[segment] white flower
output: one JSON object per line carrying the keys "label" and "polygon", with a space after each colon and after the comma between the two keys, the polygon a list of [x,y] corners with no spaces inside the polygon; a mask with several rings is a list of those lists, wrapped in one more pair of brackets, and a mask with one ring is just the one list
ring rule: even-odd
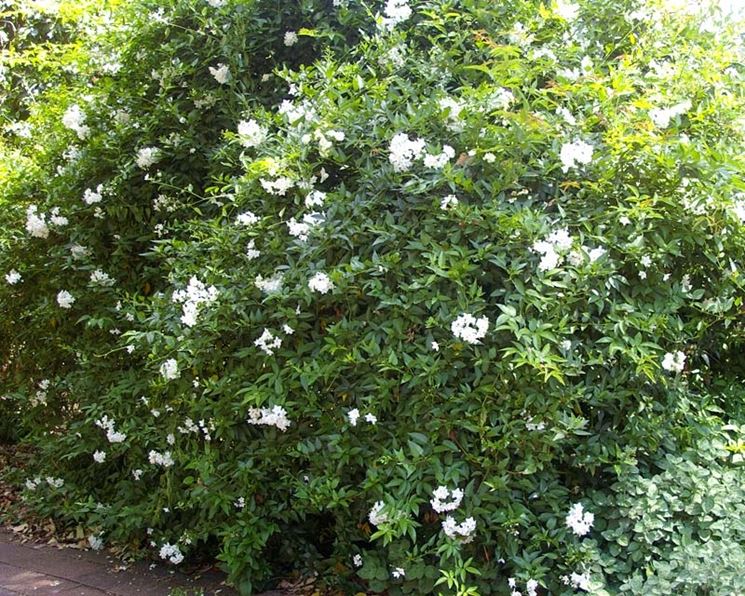
{"label": "white flower", "polygon": [[173,302],[183,303],[181,320],[186,326],[191,327],[196,325],[198,312],[204,307],[212,305],[216,301],[219,292],[214,285],[206,288],[206,285],[194,276],[190,278],[187,289],[174,291],[172,297]]}
{"label": "white flower", "polygon": [[132,471],[133,478],[137,481],[139,481],[143,474],[144,473],[142,469],[136,469]]}
{"label": "white flower", "polygon": [[6,282],[10,285],[14,285],[21,281],[22,281],[22,276],[19,272],[14,269],[10,270],[5,276]]}
{"label": "white flower", "polygon": [[377,417],[371,413],[367,413],[365,416],[365,421],[373,425],[377,424]]}
{"label": "white flower", "polygon": [[433,340],[430,345],[431,349],[436,352],[438,352],[440,348],[439,343]]}
{"label": "white flower", "polygon": [[64,485],[64,480],[61,478],[56,478],[49,476],[48,475],[45,479],[48,485],[53,488],[62,488]]}
{"label": "white flower", "polygon": [[372,525],[378,526],[389,521],[388,515],[382,511],[385,506],[384,501],[377,501],[371,509],[368,515],[368,519]]}
{"label": "white flower", "polygon": [[254,282],[256,287],[260,289],[264,293],[268,294],[277,292],[281,290],[283,285],[283,274],[280,272],[269,278],[264,279],[261,275],[257,275]]}
{"label": "white flower", "polygon": [[274,355],[274,350],[280,347],[282,342],[281,338],[273,335],[269,330],[265,328],[261,336],[255,340],[254,345],[256,346],[268,355]]}
{"label": "white flower", "polygon": [[178,379],[180,376],[180,372],[178,368],[178,363],[176,359],[171,358],[162,363],[160,367],[160,373],[167,381]]}
{"label": "white flower", "polygon": [[126,438],[126,434],[115,430],[115,420],[109,419],[107,415],[104,415],[103,417],[95,422],[96,426],[106,431],[108,439],[110,443],[122,443]]}
{"label": "white flower", "polygon": [[74,104],[67,109],[62,118],[62,122],[64,126],[76,132],[78,136],[81,140],[85,139],[90,133],[90,128],[85,123],[86,119],[86,115],[82,110],[79,105]]}
{"label": "white flower", "polygon": [[209,5],[215,8],[219,8],[225,5],[226,1],[227,0],[206,0]]}
{"label": "white flower", "polygon": [[106,273],[98,269],[91,272],[90,277],[90,281],[92,284],[104,286],[110,286],[115,283],[113,279]]}
{"label": "white flower", "polygon": [[139,150],[136,157],[136,162],[139,167],[143,169],[147,169],[159,161],[161,157],[160,150],[156,147],[144,147]]}
{"label": "white flower", "polygon": [[591,588],[590,583],[590,577],[588,572],[580,574],[573,572],[570,576],[565,583],[569,583],[573,588],[589,592]]}
{"label": "white flower", "polygon": [[571,143],[565,143],[562,147],[560,153],[560,158],[563,165],[562,169],[565,173],[571,168],[576,168],[578,164],[588,164],[592,161],[593,151],[593,147],[584,141],[578,140]]}
{"label": "white flower", "polygon": [[571,21],[575,20],[579,12],[579,6],[565,1],[567,0],[556,0],[555,14],[567,21]]}
{"label": "white flower", "polygon": [[308,280],[308,286],[310,290],[325,294],[334,289],[334,286],[327,274],[322,272],[317,272]]}
{"label": "white flower", "polygon": [[486,162],[491,164],[495,162],[496,161],[496,157],[493,153],[489,152],[485,154],[484,153],[483,160]]}
{"label": "white flower", "polygon": [[102,200],[103,185],[99,184],[94,192],[91,188],[85,190],[82,200],[88,205],[92,205],[101,202]]}
{"label": "white flower", "polygon": [[458,539],[463,543],[471,542],[476,528],[476,522],[473,517],[469,517],[460,524],[458,524],[452,516],[448,515],[442,524],[443,530],[448,537],[452,539]]}
{"label": "white flower", "polygon": [[581,537],[589,533],[594,521],[594,514],[590,512],[585,512],[582,503],[575,503],[571,508],[565,519],[567,527],[569,527],[576,535]]}
{"label": "white flower", "polygon": [[389,146],[389,162],[393,165],[394,171],[399,172],[410,169],[414,161],[420,158],[425,146],[425,141],[416,137],[412,142],[406,133],[398,133],[392,139]]}
{"label": "white flower", "polygon": [[245,497],[240,497],[234,502],[234,506],[239,509],[241,509],[245,508]]}
{"label": "white flower", "polygon": [[295,185],[295,181],[285,176],[281,176],[274,180],[260,179],[260,183],[266,192],[278,196],[284,196],[290,188],[291,188]]}
{"label": "white flower", "polygon": [[532,247],[533,251],[537,252],[543,256],[538,267],[541,271],[551,270],[557,268],[561,262],[563,257],[558,252],[565,252],[571,248],[573,241],[566,228],[555,230],[555,231],[548,235],[545,240],[536,241]]}
{"label": "white flower", "polygon": [[294,329],[293,329],[287,324],[283,324],[283,326],[282,328],[284,333],[288,335],[290,335],[294,334]]}
{"label": "white flower", "polygon": [[605,255],[607,250],[601,247],[596,248],[592,249],[588,252],[588,257],[591,263],[595,262]]}
{"label": "white flower", "polygon": [[180,564],[184,559],[184,557],[177,545],[171,545],[170,543],[166,543],[161,546],[159,555],[162,559],[167,560],[173,564]]}
{"label": "white flower", "polygon": [[65,290],[61,290],[57,295],[56,299],[59,306],[64,309],[70,309],[75,300],[71,293]]}
{"label": "white flower", "polygon": [[401,579],[405,577],[405,571],[402,567],[398,567],[392,570],[392,577],[395,579]]}
{"label": "white flower", "polygon": [[412,14],[412,10],[408,4],[408,0],[387,0],[384,10],[384,14],[383,25],[388,28],[392,28],[396,25],[408,19]]}
{"label": "white flower", "polygon": [[361,567],[363,564],[363,560],[360,554],[355,554],[353,557],[353,564],[357,567]]}
{"label": "white flower", "polygon": [[649,115],[655,126],[662,129],[667,128],[672,118],[683,114],[690,110],[692,106],[691,100],[686,100],[667,108],[654,108],[649,111]]}
{"label": "white flower", "polygon": [[445,486],[442,485],[433,491],[433,497],[430,501],[433,508],[438,514],[447,511],[453,511],[459,507],[462,501],[464,494],[463,490],[459,488],[456,488],[451,491]]}
{"label": "white flower", "polygon": [[175,463],[173,459],[170,451],[166,451],[162,453],[160,453],[154,450],[151,450],[148,455],[148,459],[151,464],[155,465],[159,465],[165,468],[171,467]]}
{"label": "white flower", "polygon": [[240,143],[245,147],[250,148],[258,146],[266,140],[268,133],[267,129],[263,127],[255,120],[251,118],[251,120],[239,122],[237,128]]}
{"label": "white flower", "polygon": [[349,411],[347,415],[351,426],[355,426],[357,425],[360,414],[359,409],[355,408],[350,410]]}
{"label": "white flower", "polygon": [[662,361],[662,368],[670,372],[679,373],[683,371],[685,366],[686,356],[682,351],[677,351],[673,353],[667,352]]}
{"label": "white flower", "polygon": [[49,229],[46,220],[46,215],[38,213],[38,209],[36,205],[32,204],[28,206],[26,212],[27,216],[26,225],[26,230],[31,236],[46,239],[49,235]]}
{"label": "white flower", "polygon": [[255,249],[255,240],[251,239],[246,247],[246,256],[249,260],[253,260],[257,258],[261,255],[260,251]]}
{"label": "white flower", "polygon": [[451,325],[451,330],[455,337],[459,338],[468,343],[473,344],[478,344],[482,338],[486,335],[489,324],[488,318],[485,316],[477,318],[470,314],[463,313],[454,320]]}
{"label": "white flower", "polygon": [[254,225],[260,221],[260,218],[251,211],[247,211],[240,214],[236,217],[236,223],[243,226],[250,226]]}
{"label": "white flower", "polygon": [[327,195],[324,191],[314,190],[305,197],[304,204],[307,208],[319,207],[323,205]]}
{"label": "white flower", "polygon": [[447,210],[448,208],[457,206],[459,202],[456,196],[451,194],[444,197],[441,200],[440,206],[442,210]]}
{"label": "white flower", "polygon": [[444,145],[442,153],[437,155],[426,154],[423,162],[425,167],[430,168],[441,169],[455,156],[455,151],[450,145]]}
{"label": "white flower", "polygon": [[299,40],[297,32],[293,31],[286,31],[284,35],[284,46],[290,47],[296,44]]}
{"label": "white flower", "polygon": [[217,67],[209,67],[209,71],[211,75],[215,78],[218,83],[222,84],[226,84],[230,79],[230,71],[228,66],[222,63],[218,63]]}
{"label": "white flower", "polygon": [[274,426],[284,433],[291,424],[290,420],[288,419],[286,410],[280,406],[274,406],[271,408],[250,408],[248,423],[254,425],[263,425]]}
{"label": "white flower", "polygon": [[287,223],[289,234],[304,242],[307,241],[312,228],[323,222],[323,214],[315,212],[303,215],[303,220],[299,222],[293,217]]}
{"label": "white flower", "polygon": [[106,459],[106,453],[103,451],[96,450],[93,455],[93,459],[98,463],[103,463]]}
{"label": "white flower", "polygon": [[526,583],[527,596],[537,596],[537,592],[538,584],[537,580],[533,579],[529,579]]}

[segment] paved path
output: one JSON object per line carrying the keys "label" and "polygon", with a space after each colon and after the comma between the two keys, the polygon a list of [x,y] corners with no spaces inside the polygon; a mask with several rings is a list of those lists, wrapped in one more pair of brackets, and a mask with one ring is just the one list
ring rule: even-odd
{"label": "paved path", "polygon": [[0,529],[0,596],[34,595],[97,596],[132,596],[136,595],[168,596],[172,588],[182,588],[182,593],[227,596],[234,596],[238,593],[222,584],[223,576],[217,573],[204,574],[199,578],[192,578],[162,565],[152,566],[145,562],[133,563],[122,569],[117,561],[104,553],[34,544],[22,544],[10,533]]}

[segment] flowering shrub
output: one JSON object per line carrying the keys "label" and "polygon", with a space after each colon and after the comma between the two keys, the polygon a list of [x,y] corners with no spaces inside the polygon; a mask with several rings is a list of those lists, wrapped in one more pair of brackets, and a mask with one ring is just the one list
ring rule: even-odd
{"label": "flowering shrub", "polygon": [[[745,256],[742,45],[714,12],[696,16],[668,10],[664,2],[495,2],[484,0],[389,0],[366,7],[351,0],[286,2],[227,0],[134,1],[113,11],[109,27],[88,37],[87,57],[73,81],[56,86],[29,110],[30,139],[8,139],[33,167],[10,174],[2,237],[2,396],[39,450],[39,474],[26,483],[26,497],[43,511],[89,527],[92,543],[133,543],[172,563],[216,553],[241,591],[249,593],[292,567],[316,570],[330,587],[398,593],[518,594],[609,593],[639,585],[685,555],[685,550],[646,549],[647,578],[631,562],[643,560],[618,548],[630,531],[610,506],[627,507],[638,465],[656,479],[662,451],[676,458],[697,446],[704,428],[720,425],[743,369],[742,275]],[[722,520],[740,512],[722,508]]]}

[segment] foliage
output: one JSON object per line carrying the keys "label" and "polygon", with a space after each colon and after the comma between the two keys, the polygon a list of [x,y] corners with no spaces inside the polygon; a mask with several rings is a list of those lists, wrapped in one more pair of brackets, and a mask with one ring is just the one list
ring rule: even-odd
{"label": "foliage", "polygon": [[[52,79],[8,108],[32,133],[5,138],[5,163],[0,270],[22,276],[0,288],[3,407],[39,449],[39,476],[28,480],[26,497],[43,511],[89,526],[92,538],[148,548],[167,560],[217,554],[243,593],[264,587],[293,567],[317,571],[332,588],[403,593],[503,594],[512,591],[570,594],[572,572],[594,593],[709,589],[723,593],[739,585],[731,572],[742,559],[741,500],[728,505],[725,487],[741,475],[736,463],[724,463],[711,428],[741,409],[743,326],[743,51],[734,25],[636,2],[555,3],[430,0],[384,3],[246,0],[141,0],[114,6],[105,26],[85,33],[73,50],[77,67],[71,75]],[[596,516],[589,536],[577,536],[565,519],[576,502]],[[460,489],[463,500],[453,508],[437,505],[437,487]],[[711,503],[691,496],[705,470],[712,470]],[[710,557],[719,557],[718,575],[706,575]],[[640,490],[649,507],[638,509]]]}

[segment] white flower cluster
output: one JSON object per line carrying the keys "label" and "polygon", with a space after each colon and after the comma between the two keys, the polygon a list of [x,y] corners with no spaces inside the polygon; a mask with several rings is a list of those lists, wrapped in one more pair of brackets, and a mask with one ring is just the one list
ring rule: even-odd
{"label": "white flower cluster", "polygon": [[594,514],[590,512],[585,512],[582,503],[575,503],[570,509],[565,519],[567,527],[569,527],[576,535],[581,537],[589,533],[594,521]]}
{"label": "white flower cluster", "polygon": [[369,520],[372,525],[379,526],[390,521],[389,516],[383,512],[385,505],[382,500],[376,502],[373,506],[369,512],[368,517]]}
{"label": "white flower cluster", "polygon": [[290,47],[294,46],[298,42],[299,38],[297,32],[289,30],[285,32],[283,39],[284,46]]}
{"label": "white flower cluster", "polygon": [[254,425],[261,425],[274,426],[284,433],[291,425],[291,421],[287,417],[287,412],[283,407],[276,405],[271,408],[250,408],[247,423]]}
{"label": "white flower cluster", "polygon": [[160,374],[168,381],[178,379],[180,376],[180,372],[178,367],[178,363],[176,359],[171,358],[162,363],[160,367]]}
{"label": "white flower cluster", "polygon": [[319,207],[323,205],[327,196],[325,192],[317,190],[314,190],[305,197],[304,204],[307,208]]}
{"label": "white flower cluster", "polygon": [[175,462],[170,451],[164,451],[162,454],[154,450],[151,450],[148,455],[148,459],[151,464],[155,465],[159,465],[165,468],[173,466]]}
{"label": "white flower cluster", "polygon": [[447,210],[454,207],[458,205],[459,201],[456,196],[451,194],[446,196],[441,199],[440,206],[441,210]]}
{"label": "white flower cluster", "polygon": [[412,14],[412,10],[408,3],[408,0],[387,0],[384,10],[384,14],[383,25],[388,28],[393,28],[398,24],[410,18]]}
{"label": "white flower cluster", "polygon": [[179,564],[185,559],[179,548],[178,545],[173,545],[169,543],[164,543],[161,547],[159,552],[161,559],[167,560],[173,564]]}
{"label": "white flower cluster", "polygon": [[44,379],[38,383],[38,389],[36,393],[30,398],[30,402],[32,406],[43,405],[47,405],[47,392],[50,385],[50,381],[48,379]]}
{"label": "white flower cluster", "polygon": [[236,223],[243,226],[249,227],[254,225],[260,221],[260,219],[257,215],[250,211],[245,212],[240,214],[236,217]]}
{"label": "white flower cluster", "polygon": [[410,169],[414,162],[420,158],[424,150],[425,144],[425,140],[416,137],[412,142],[407,133],[398,133],[392,139],[389,146],[389,160],[396,172],[401,172]]}
{"label": "white flower cluster", "polygon": [[99,269],[92,271],[90,277],[90,283],[97,285],[108,287],[113,285],[115,283],[113,278],[106,273]]}
{"label": "white flower cluster", "polygon": [[257,275],[254,281],[256,287],[266,294],[269,294],[277,292],[281,290],[283,286],[283,274],[280,272],[269,278],[264,278],[260,275]]}
{"label": "white flower cluster", "polygon": [[575,4],[568,2],[565,0],[556,0],[555,9],[555,14],[565,20],[570,22],[575,20],[577,18],[579,11],[579,6]]}
{"label": "white flower cluster", "polygon": [[580,140],[563,144],[560,153],[560,159],[563,165],[562,169],[565,173],[571,168],[576,168],[578,164],[588,164],[592,161],[593,151],[592,145]]}
{"label": "white flower cluster", "polygon": [[504,110],[508,109],[515,100],[514,94],[506,88],[501,88],[496,90],[487,101],[487,107],[491,110],[499,109]]}
{"label": "white flower cluster", "polygon": [[6,282],[10,285],[14,285],[22,281],[22,276],[19,272],[12,268],[5,276]]}
{"label": "white flower cluster", "polygon": [[307,121],[313,121],[316,117],[316,112],[310,102],[304,102],[296,106],[290,100],[284,100],[278,109],[278,113],[286,116],[290,124],[293,124],[299,120],[304,119]]}
{"label": "white flower cluster", "polygon": [[173,302],[183,303],[181,320],[183,324],[189,327],[193,327],[197,321],[197,316],[200,310],[204,306],[210,306],[215,302],[218,296],[218,290],[213,286],[208,287],[196,277],[194,276],[190,278],[187,289],[174,291],[172,298]]}
{"label": "white flower cluster", "polygon": [[81,140],[85,139],[90,134],[90,128],[85,123],[86,119],[86,115],[82,110],[79,105],[73,104],[67,109],[62,118],[62,122],[65,127],[75,131]]}
{"label": "white flower cluster", "polygon": [[278,336],[274,336],[269,330],[265,328],[261,336],[255,340],[254,345],[268,355],[273,355],[275,350],[281,346],[282,340]]}
{"label": "white flower cluster", "polygon": [[445,486],[442,485],[433,491],[433,497],[430,502],[434,510],[438,513],[442,513],[448,511],[452,511],[458,508],[462,501],[464,494],[463,490],[459,488],[456,488],[451,491]]}
{"label": "white flower cluster", "polygon": [[161,157],[160,149],[156,147],[144,147],[139,150],[136,157],[137,166],[143,169],[147,169],[159,161]]}
{"label": "white flower cluster", "polygon": [[[351,426],[356,427],[360,416],[360,412],[358,408],[354,408],[348,411],[347,416]],[[373,425],[377,424],[377,417],[371,413],[367,413],[364,417],[365,421]]]}
{"label": "white flower cluster", "polygon": [[93,453],[93,459],[98,463],[104,463],[106,459],[106,452],[98,450]]}
{"label": "white flower cluster", "polygon": [[103,417],[95,422],[96,426],[106,431],[107,438],[110,443],[120,443],[124,441],[127,435],[122,432],[116,431],[115,426],[115,420],[109,419],[107,415],[104,415]]}
{"label": "white flower cluster", "polygon": [[217,67],[209,67],[209,72],[215,79],[218,83],[222,84],[226,84],[230,79],[230,71],[228,66],[222,63],[218,63]]}
{"label": "white flower cluster", "polygon": [[577,572],[572,572],[570,576],[564,576],[561,578],[562,582],[566,585],[571,585],[572,588],[590,592],[591,587],[590,584],[590,578],[589,573],[585,572],[581,574],[575,573]]}
{"label": "white flower cluster", "polygon": [[[317,128],[314,132],[313,137],[318,143],[320,153],[323,155],[327,154],[329,150],[333,147],[333,141],[341,142],[347,137],[343,131],[331,130],[324,132]],[[311,139],[310,135],[305,134],[300,140],[306,145]]]}
{"label": "white flower cluster", "polygon": [[256,147],[263,143],[266,139],[268,134],[267,128],[262,127],[256,120],[252,119],[251,120],[239,122],[237,128],[240,143],[245,147],[249,148]]}
{"label": "white flower cluster", "polygon": [[[526,596],[537,596],[538,582],[533,579],[529,579],[526,583]],[[510,596],[522,596],[522,593],[517,590],[516,585],[516,578],[508,578],[508,585],[511,589]]]}
{"label": "white flower cluster", "polygon": [[69,291],[65,290],[61,290],[57,295],[56,299],[59,306],[64,309],[70,309],[75,301],[74,297]]}
{"label": "white flower cluster", "polygon": [[435,155],[427,153],[424,158],[423,163],[426,168],[441,169],[455,156],[455,151],[450,145],[443,145],[442,153]]}
{"label": "white flower cluster", "polygon": [[454,336],[470,344],[479,344],[481,339],[485,336],[488,330],[489,322],[486,316],[477,318],[472,315],[467,313],[463,313],[454,320],[451,325],[451,330]]}
{"label": "white flower cluster", "polygon": [[403,579],[405,576],[405,571],[402,567],[397,567],[392,570],[391,574],[394,580],[395,579]]}
{"label": "white flower cluster", "polygon": [[89,188],[85,190],[82,199],[84,203],[88,205],[91,205],[102,202],[103,184],[99,184],[95,191]]}
{"label": "white flower cluster", "polygon": [[353,564],[357,567],[362,567],[363,563],[363,560],[361,555],[356,553],[353,557]]}
{"label": "white flower cluster", "polygon": [[325,294],[333,290],[334,286],[327,274],[322,272],[317,272],[308,280],[308,286],[310,290]]}
{"label": "white flower cluster", "polygon": [[257,258],[261,255],[260,251],[256,249],[255,244],[255,240],[253,239],[247,243],[246,247],[246,251],[245,253],[248,260],[253,260]]}
{"label": "white flower cluster", "polygon": [[[27,490],[35,491],[43,482],[40,476],[32,479],[30,478],[25,481],[25,486]],[[53,488],[62,488],[64,485],[64,480],[61,478],[57,478],[48,476],[44,479],[48,485]]]}
{"label": "white flower cluster", "polygon": [[260,179],[260,183],[262,187],[268,193],[277,196],[282,196],[286,195],[287,191],[295,185],[295,181],[288,177],[284,176],[280,176],[274,180],[264,179]]}
{"label": "white flower cluster", "polygon": [[656,127],[663,129],[668,127],[672,118],[676,117],[685,113],[691,109],[692,105],[691,100],[686,100],[667,108],[654,108],[649,111],[649,116]]}
{"label": "white flower cluster", "polygon": [[297,221],[293,216],[287,223],[289,234],[304,242],[308,240],[309,235],[312,229],[324,221],[323,213],[313,212],[304,215],[302,221]]}
{"label": "white flower cluster", "polygon": [[563,258],[562,254],[566,253],[571,247],[573,241],[566,228],[562,228],[554,231],[543,240],[537,241],[533,244],[532,250],[542,255],[538,268],[539,270],[544,271],[555,269],[561,264]]}
{"label": "white flower cluster", "polygon": [[26,212],[27,218],[25,227],[27,231],[31,236],[46,239],[49,235],[49,228],[46,219],[46,215],[38,212],[37,206],[33,204],[28,206]]}
{"label": "white flower cluster", "polygon": [[670,372],[679,373],[683,371],[685,366],[686,356],[682,351],[677,351],[673,353],[667,352],[662,361],[662,368]]}
{"label": "white flower cluster", "polygon": [[452,539],[459,539],[461,543],[465,544],[471,542],[473,539],[476,528],[476,520],[472,517],[466,518],[462,523],[458,524],[454,518],[450,515],[448,515],[442,524],[443,530],[448,537]]}

